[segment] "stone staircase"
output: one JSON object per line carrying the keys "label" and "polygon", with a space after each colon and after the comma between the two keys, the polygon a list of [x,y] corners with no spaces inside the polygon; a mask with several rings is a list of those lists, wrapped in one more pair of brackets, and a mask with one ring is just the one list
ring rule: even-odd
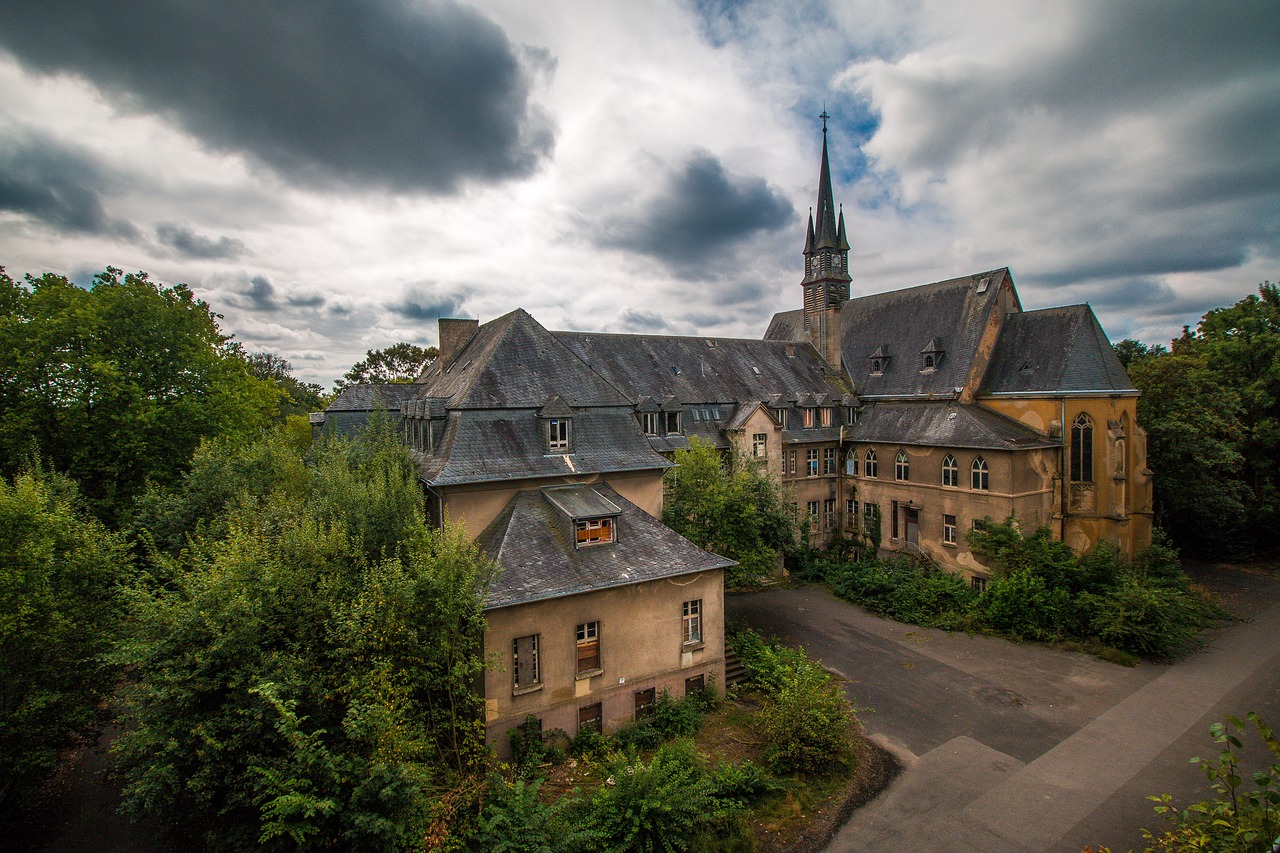
{"label": "stone staircase", "polygon": [[733,649],[726,644],[725,651],[724,684],[726,689],[735,685],[743,683],[748,680],[747,672],[738,655]]}

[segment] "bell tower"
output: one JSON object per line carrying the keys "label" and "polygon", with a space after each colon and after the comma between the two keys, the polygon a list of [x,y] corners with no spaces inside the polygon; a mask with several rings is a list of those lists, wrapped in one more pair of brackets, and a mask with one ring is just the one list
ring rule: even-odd
{"label": "bell tower", "polygon": [[804,250],[805,272],[802,282],[804,304],[804,329],[810,341],[833,369],[840,369],[840,306],[849,299],[851,277],[848,273],[848,245],[842,209],[834,207],[827,144],[827,121],[830,115],[821,113],[823,141],[816,213],[811,209]]}

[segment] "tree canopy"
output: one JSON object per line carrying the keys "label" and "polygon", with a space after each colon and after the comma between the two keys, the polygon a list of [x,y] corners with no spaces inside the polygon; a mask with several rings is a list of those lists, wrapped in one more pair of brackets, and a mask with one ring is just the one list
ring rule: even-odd
{"label": "tree canopy", "polygon": [[678,467],[667,473],[668,494],[664,503],[663,522],[674,530],[705,549],[737,561],[739,565],[728,571],[727,582],[730,586],[755,582],[777,566],[780,555],[793,543],[794,520],[780,486],[755,466],[722,456],[715,447],[694,437],[687,450],[678,450],[674,456]]}
{"label": "tree canopy", "polygon": [[254,377],[233,343],[220,330],[211,309],[184,285],[166,287],[151,281],[144,272],[126,275],[109,267],[86,290],[51,272],[19,283],[0,270],[0,436],[0,473],[12,475],[23,461],[34,454],[47,459],[52,468],[74,477],[93,512],[110,522],[120,517],[149,480],[176,482],[202,439],[216,435],[254,436],[275,414],[279,392],[270,384]]}
{"label": "tree canopy", "polygon": [[291,416],[303,415],[322,409],[326,403],[326,394],[323,387],[315,383],[304,383],[293,375],[293,366],[291,362],[278,354],[269,352],[253,352],[243,356],[251,374],[259,379],[273,384],[280,392],[279,412],[281,419]]}
{"label": "tree canopy", "polygon": [[1148,463],[1155,475],[1156,522],[1172,533],[1187,551],[1242,557],[1273,545],[1270,533],[1280,522],[1280,288],[1265,281],[1258,291],[1235,304],[1206,313],[1194,332],[1188,327],[1168,352],[1157,346],[1144,351],[1118,344],[1129,357],[1128,370],[1136,386],[1144,392],[1138,404],[1138,420],[1148,434]]}
{"label": "tree canopy", "polygon": [[399,342],[384,349],[367,351],[365,359],[356,363],[335,384],[335,390],[339,391],[348,385],[367,384],[409,383],[416,379],[424,367],[431,363],[439,355],[437,347],[422,347],[406,342]]}
{"label": "tree canopy", "polygon": [[188,828],[204,828],[209,845],[229,849],[409,849],[422,842],[438,801],[483,753],[483,713],[475,686],[482,670],[483,596],[491,569],[462,531],[427,529],[413,462],[387,425],[371,427],[353,441],[330,440],[313,451],[311,464],[304,463],[278,431],[251,445],[201,453],[182,485],[147,502],[172,531],[197,518],[182,549],[157,550],[129,597],[133,629],[116,655],[134,676],[124,695],[138,721],[117,746],[126,764],[125,807]]}
{"label": "tree canopy", "polygon": [[131,564],[124,538],[106,530],[100,522],[77,511],[75,485],[63,477],[36,469],[21,473],[11,482],[0,478],[0,644],[0,807],[8,800],[19,800],[56,764],[59,750],[101,718],[99,703],[114,690],[114,672],[100,660],[116,638],[123,610],[120,592]]}

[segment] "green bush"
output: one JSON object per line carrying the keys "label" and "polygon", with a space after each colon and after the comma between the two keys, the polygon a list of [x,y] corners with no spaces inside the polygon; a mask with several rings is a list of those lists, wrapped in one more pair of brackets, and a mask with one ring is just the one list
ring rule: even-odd
{"label": "green bush", "polygon": [[767,701],[756,717],[757,732],[767,744],[763,757],[770,770],[781,775],[805,772],[823,772],[848,764],[852,757],[851,731],[856,724],[856,717],[842,690],[825,670],[801,651],[766,641],[753,631],[742,631],[734,634],[732,644],[748,672],[749,682]]}
{"label": "green bush", "polygon": [[600,836],[602,849],[646,853],[674,853],[691,849],[693,837],[699,833],[733,825],[736,816],[744,807],[741,801],[722,796],[717,789],[716,779],[701,768],[691,740],[678,740],[663,745],[647,764],[632,754],[613,763],[609,768],[610,777],[591,801],[589,824]]}
{"label": "green bush", "polygon": [[477,826],[466,848],[487,853],[572,853],[576,851],[594,851],[600,849],[600,834],[573,813],[580,804],[572,797],[565,797],[549,805],[539,795],[540,780],[529,782],[518,780],[512,784],[494,778],[490,783],[484,806],[477,820]]}
{"label": "green bush", "polygon": [[845,563],[829,555],[812,558],[808,576],[825,580],[836,595],[862,605],[875,614],[918,625],[953,630],[972,630],[1019,639],[1100,643],[1120,654],[1164,659],[1193,646],[1202,629],[1230,616],[1192,588],[1166,538],[1159,530],[1152,545],[1131,563],[1105,542],[1086,555],[1076,556],[1044,527],[1025,537],[1013,518],[1001,523],[985,522],[969,535],[974,552],[992,567],[994,576],[982,595],[968,587],[960,575],[924,567],[903,558]]}
{"label": "green bush", "polygon": [[1239,763],[1243,744],[1238,734],[1247,724],[1234,716],[1210,726],[1210,733],[1220,750],[1216,760],[1194,758],[1190,761],[1202,767],[1216,795],[1179,811],[1168,794],[1147,798],[1157,803],[1154,810],[1167,821],[1168,827],[1160,833],[1143,830],[1144,837],[1153,843],[1143,853],[1162,851],[1203,851],[1207,853],[1266,853],[1272,849],[1273,839],[1280,835],[1280,743],[1271,730],[1255,713],[1251,712],[1246,717],[1254,726],[1263,742],[1277,760],[1267,769],[1252,773],[1253,788],[1246,786]]}

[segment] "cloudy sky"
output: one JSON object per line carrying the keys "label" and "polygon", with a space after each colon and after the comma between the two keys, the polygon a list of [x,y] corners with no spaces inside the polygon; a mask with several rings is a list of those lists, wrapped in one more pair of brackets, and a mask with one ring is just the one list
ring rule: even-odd
{"label": "cloudy sky", "polygon": [[521,306],[550,328],[760,337],[772,312],[799,307],[804,221],[816,193],[822,105],[828,110],[836,196],[847,217],[856,295],[1010,266],[1026,309],[1089,301],[1111,335],[1164,343],[1209,308],[1234,302],[1280,274],[1280,9],[1274,2],[864,2],[860,0],[663,0],[640,2],[370,0],[21,0],[0,5],[0,262],[14,275],[52,270],[84,283],[107,264],[193,286],[248,349],[282,353],[305,378],[328,385],[367,350],[403,340],[432,345],[439,315],[489,319]]}

